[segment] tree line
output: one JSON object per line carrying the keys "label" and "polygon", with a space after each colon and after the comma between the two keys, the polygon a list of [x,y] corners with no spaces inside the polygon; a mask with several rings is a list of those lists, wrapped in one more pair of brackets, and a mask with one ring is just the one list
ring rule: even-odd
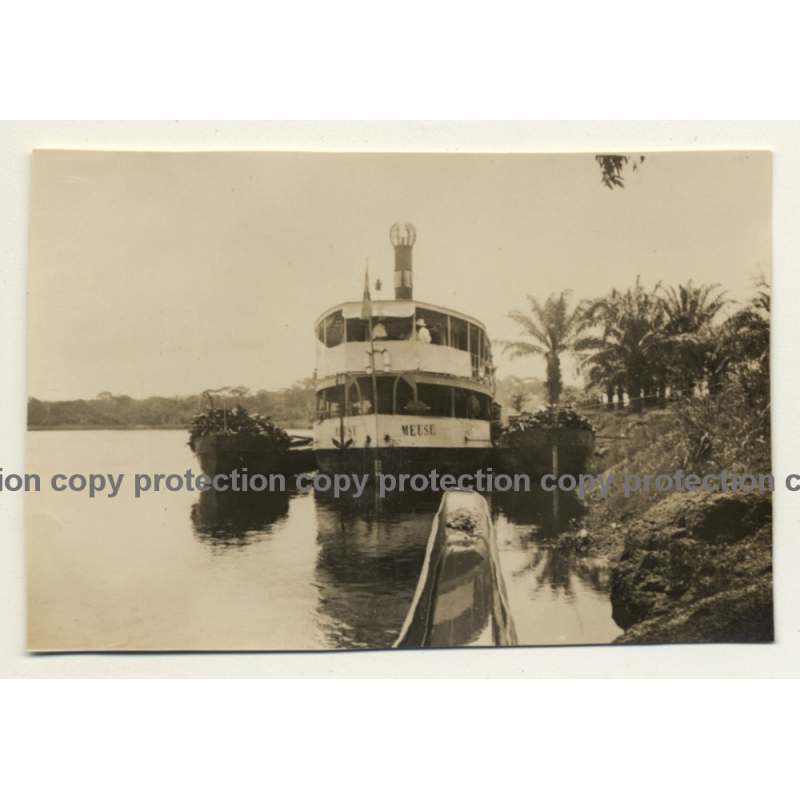
{"label": "tree line", "polygon": [[[208,409],[209,399],[207,394],[166,397],[155,396],[137,400],[127,395],[115,395],[110,392],[102,392],[93,399],[64,401],[44,401],[31,397],[28,401],[28,426],[34,428],[85,427],[108,428],[154,428],[182,428],[187,426],[195,415]],[[312,377],[297,382],[288,388],[276,391],[260,390],[253,392],[246,386],[226,387],[209,392],[215,405],[231,407],[241,405],[251,412],[267,417],[280,426],[292,428],[307,428],[311,426],[315,407],[314,381]]]}
{"label": "tree line", "polygon": [[[143,399],[103,392],[93,399],[62,401],[43,401],[33,397],[28,399],[28,427],[35,428],[82,427],[91,428],[170,427],[183,428],[190,424],[193,416],[209,408],[209,398],[202,394],[167,397],[155,396]],[[260,390],[253,392],[245,386],[221,388],[210,393],[217,407],[242,405],[250,412],[266,416],[281,427],[300,428],[310,427],[314,418],[315,402],[313,378],[307,378],[286,389],[275,391]],[[537,379],[521,379],[512,375],[497,381],[496,402],[518,413],[526,403],[545,403],[545,391],[543,382]]]}
{"label": "tree line", "polygon": [[[550,295],[543,303],[529,295],[530,312],[511,311],[508,316],[521,326],[522,340],[500,342],[512,359],[532,355],[544,358],[547,366],[546,390],[549,403],[558,404],[562,396],[561,357],[568,352],[576,358],[585,386],[580,405],[603,404],[609,409],[622,408],[627,397],[632,411],[643,411],[647,406],[665,405],[668,399],[689,398],[699,394],[717,396],[727,388],[736,388],[754,403],[769,403],[769,331],[770,301],[769,286],[762,282],[750,302],[733,310],[734,306],[716,284],[666,286],[659,284],[648,290],[637,277],[636,284],[624,290],[614,289],[605,296],[571,304],[569,291]],[[721,319],[723,310],[734,311],[727,318]]]}

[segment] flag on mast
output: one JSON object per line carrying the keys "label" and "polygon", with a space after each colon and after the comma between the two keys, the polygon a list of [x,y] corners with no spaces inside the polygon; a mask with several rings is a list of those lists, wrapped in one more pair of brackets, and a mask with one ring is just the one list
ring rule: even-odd
{"label": "flag on mast", "polygon": [[364,291],[362,303],[361,318],[365,320],[368,320],[372,318],[372,311],[368,270],[368,258],[366,262]]}

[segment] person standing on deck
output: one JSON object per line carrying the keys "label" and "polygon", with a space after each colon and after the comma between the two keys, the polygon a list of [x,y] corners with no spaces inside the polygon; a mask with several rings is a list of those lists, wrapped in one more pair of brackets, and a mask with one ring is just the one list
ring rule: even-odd
{"label": "person standing on deck", "polygon": [[430,344],[432,340],[430,332],[427,327],[424,319],[421,318],[416,321],[417,329],[417,341],[423,344]]}
{"label": "person standing on deck", "polygon": [[377,324],[374,325],[372,329],[372,340],[385,340],[389,338],[387,330],[383,322],[384,318],[379,316]]}

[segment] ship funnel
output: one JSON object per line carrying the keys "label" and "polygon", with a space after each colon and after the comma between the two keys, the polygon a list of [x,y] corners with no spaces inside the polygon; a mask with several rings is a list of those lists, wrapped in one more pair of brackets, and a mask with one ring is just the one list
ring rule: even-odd
{"label": "ship funnel", "polygon": [[395,251],[395,267],[394,274],[395,300],[409,300],[413,298],[412,262],[412,251],[416,238],[416,230],[412,224],[408,223],[401,227],[400,223],[395,223],[390,230],[390,239]]}

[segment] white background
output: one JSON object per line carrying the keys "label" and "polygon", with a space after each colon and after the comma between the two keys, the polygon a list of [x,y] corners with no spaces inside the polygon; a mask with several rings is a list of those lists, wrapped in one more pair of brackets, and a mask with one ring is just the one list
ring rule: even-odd
{"label": "white background", "polygon": [[[210,4],[167,2],[54,4],[31,0],[4,9],[0,65],[5,113],[11,119],[98,117],[458,118],[797,117],[796,25],[786,5],[706,2],[563,4],[368,3]],[[95,797],[333,796],[497,795],[739,796],[786,796],[795,784],[797,694],[793,684],[462,684],[283,684],[242,682],[46,683],[0,683],[2,783],[8,797],[48,797],[56,792]],[[0,466],[11,472],[24,468],[26,272],[30,153],[33,147],[522,151],[768,148],[774,150],[773,371],[774,473],[800,472],[795,347],[800,334],[800,128],[797,124],[689,122],[601,123],[170,123],[31,123],[0,126]],[[775,495],[775,644],[550,648],[395,653],[25,656],[23,497],[0,500],[0,676],[53,677],[386,677],[647,677],[796,676],[800,673],[800,499],[781,491]]]}
{"label": "white background", "polygon": [[322,654],[90,656],[26,656],[24,652],[24,606],[23,495],[0,495],[2,571],[2,673],[39,676],[261,676],[269,675],[428,676],[780,676],[800,674],[800,497],[783,489],[783,476],[800,470],[800,440],[793,419],[798,386],[795,350],[800,274],[794,266],[800,242],[797,174],[800,167],[800,125],[789,123],[390,123],[128,123],[15,123],[4,126],[2,173],[2,338],[0,354],[6,385],[0,400],[0,454],[5,472],[24,472],[26,265],[30,151],[35,147],[69,147],[173,149],[361,149],[541,151],[546,150],[631,151],[669,149],[764,148],[774,151],[773,320],[773,409],[774,439],[775,599],[776,645],[702,645],[635,647],[547,648],[468,652]]}

